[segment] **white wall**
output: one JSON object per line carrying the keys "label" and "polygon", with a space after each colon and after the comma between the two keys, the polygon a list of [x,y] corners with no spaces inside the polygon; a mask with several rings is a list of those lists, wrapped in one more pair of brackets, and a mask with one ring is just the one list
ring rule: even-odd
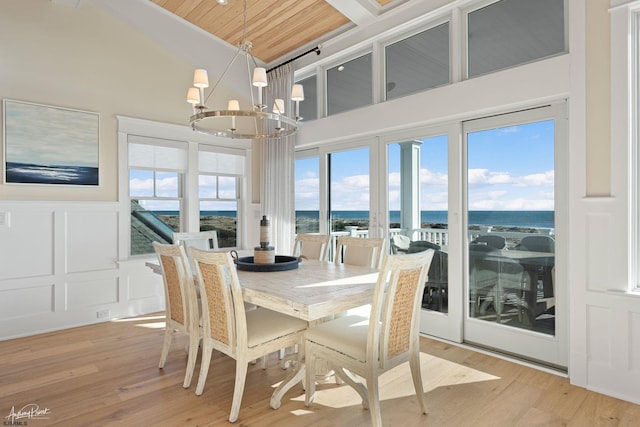
{"label": "white wall", "polygon": [[[3,184],[0,179],[0,213],[9,214],[10,226],[0,226],[0,340],[121,317],[163,310],[164,300],[161,279],[144,266],[144,259],[127,261],[127,245],[122,236],[128,234],[128,206],[118,205],[119,196],[127,197],[126,191],[119,191],[118,122],[116,115],[142,118],[154,121],[184,125],[192,108],[184,100],[195,67],[89,1],[84,1],[76,8],[46,0],[3,0],[0,6],[0,98],[11,99],[96,112],[100,114],[99,167],[101,184],[97,187]],[[108,317],[99,319],[96,313],[108,309]],[[4,164],[4,152],[0,150],[0,161]]]}
{"label": "white wall", "polygon": [[633,108],[634,76],[630,60],[632,34],[627,4],[640,8],[640,1],[613,0],[609,2],[590,2],[585,11],[574,1],[574,9],[583,11],[585,20],[576,20],[573,30],[576,48],[572,55],[576,61],[583,60],[586,64],[584,76],[574,71],[572,98],[575,112],[571,115],[572,140],[570,168],[572,183],[570,202],[573,213],[569,227],[571,249],[570,253],[571,305],[570,379],[573,383],[606,394],[640,404],[640,292],[631,291],[637,283],[637,255],[634,249],[634,237],[639,232],[635,225],[637,218],[633,205],[638,196],[638,186],[633,184],[632,168],[638,153],[632,126],[637,120],[637,111]]}
{"label": "white wall", "polygon": [[[6,221],[0,228],[0,340],[116,318],[162,310],[165,304],[161,278],[139,262],[118,264],[118,244],[119,210],[116,202],[11,202],[1,201],[0,212],[4,213]],[[104,310],[108,311],[102,318],[97,315]]]}

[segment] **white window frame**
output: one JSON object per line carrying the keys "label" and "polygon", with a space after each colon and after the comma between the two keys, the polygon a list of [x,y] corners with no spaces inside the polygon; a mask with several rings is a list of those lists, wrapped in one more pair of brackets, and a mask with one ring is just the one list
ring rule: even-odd
{"label": "white window frame", "polygon": [[480,0],[476,2],[473,2],[468,6],[461,9],[460,17],[460,21],[462,52],[462,78],[465,80],[492,74],[511,68],[522,66],[531,63],[547,59],[551,57],[566,54],[569,50],[569,33],[568,29],[569,17],[569,9],[568,2],[571,0],[564,0],[564,51],[550,56],[535,59],[528,62],[515,64],[505,68],[495,70],[485,73],[470,77],[469,74],[469,57],[468,34],[469,30],[468,25],[468,15],[474,12],[503,0]]}
{"label": "white window frame", "polygon": [[118,123],[118,148],[119,182],[118,187],[120,224],[118,249],[120,256],[120,261],[146,257],[142,255],[130,256],[130,215],[128,145],[128,135],[135,135],[164,140],[180,141],[187,145],[188,154],[187,167],[184,175],[183,202],[181,217],[181,226],[183,231],[196,231],[199,226],[199,201],[197,176],[199,172],[197,153],[200,145],[207,145],[206,150],[245,155],[244,172],[238,183],[238,195],[239,199],[238,208],[237,243],[243,242],[247,219],[245,213],[246,204],[241,195],[251,193],[245,188],[251,180],[251,171],[249,167],[251,157],[251,141],[214,137],[193,131],[190,127],[122,116],[116,116]]}
{"label": "white window frame", "polygon": [[611,36],[611,156],[612,172],[612,194],[625,199],[624,207],[627,212],[619,212],[627,217],[627,229],[628,279],[624,290],[616,287],[617,291],[640,293],[640,220],[640,170],[640,156],[638,128],[640,109],[640,98],[638,80],[640,76],[640,44],[637,40],[640,36],[640,0],[610,0]]}
{"label": "white window frame", "polygon": [[[374,64],[374,68],[376,67],[380,68],[380,77],[381,81],[378,85],[380,93],[377,94],[381,102],[387,102],[386,83],[386,49],[392,45],[433,29],[443,24],[449,24],[449,82],[441,86],[450,85],[454,82],[454,76],[453,69],[457,64],[453,62],[454,58],[454,32],[453,27],[455,24],[451,13],[446,13],[431,19],[420,26],[410,28],[408,31],[404,31],[400,33],[395,33],[388,37],[380,40],[380,64]],[[433,89],[440,86],[436,86],[417,91],[410,94],[417,93]]]}

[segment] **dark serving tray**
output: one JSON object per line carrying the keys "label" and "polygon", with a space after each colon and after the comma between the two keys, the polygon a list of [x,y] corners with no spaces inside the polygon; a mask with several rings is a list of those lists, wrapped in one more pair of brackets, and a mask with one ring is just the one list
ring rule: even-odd
{"label": "dark serving tray", "polygon": [[275,263],[271,264],[254,264],[254,256],[245,257],[241,257],[237,259],[234,259],[238,270],[258,272],[270,272],[291,270],[299,267],[299,259],[291,256],[277,255],[275,257]]}

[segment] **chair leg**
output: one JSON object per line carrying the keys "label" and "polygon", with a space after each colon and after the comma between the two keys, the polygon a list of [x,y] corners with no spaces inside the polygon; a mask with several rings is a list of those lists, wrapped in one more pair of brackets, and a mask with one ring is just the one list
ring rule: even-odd
{"label": "chair leg", "polygon": [[362,400],[362,405],[364,409],[368,409],[368,393],[366,387],[359,381],[356,378],[348,369],[342,368],[336,368],[334,372],[340,379],[355,390],[360,396]]}
{"label": "chair leg", "polygon": [[163,368],[166,362],[172,339],[173,333],[173,328],[167,325],[165,328],[165,332],[164,336],[163,345],[161,352],[161,357],[159,363],[159,369]]}
{"label": "chair leg", "polygon": [[419,351],[413,351],[410,357],[410,367],[417,399],[422,413],[427,414],[426,404],[424,394],[421,372],[419,356]]}
{"label": "chair leg", "polygon": [[378,382],[378,378],[374,375],[370,375],[366,380],[368,392],[368,404],[372,422],[373,427],[383,427],[381,416],[379,397]]}
{"label": "chair leg", "polygon": [[235,422],[237,421],[242,399],[243,395],[246,377],[247,373],[248,361],[243,358],[238,358],[236,361],[236,372],[234,390],[232,405],[230,414],[229,418],[229,422]]}
{"label": "chair leg", "polygon": [[187,364],[183,386],[185,388],[189,388],[195,368],[197,357],[199,342],[199,338],[196,336],[190,336],[189,340],[189,344]]}
{"label": "chair leg", "polygon": [[310,407],[313,401],[314,396],[315,392],[315,362],[316,358],[313,354],[313,351],[306,351],[310,348],[308,344],[305,350],[305,406]]}
{"label": "chair leg", "polygon": [[195,394],[200,396],[203,392],[204,386],[207,377],[211,359],[213,348],[209,345],[203,342],[202,356],[200,372]]}

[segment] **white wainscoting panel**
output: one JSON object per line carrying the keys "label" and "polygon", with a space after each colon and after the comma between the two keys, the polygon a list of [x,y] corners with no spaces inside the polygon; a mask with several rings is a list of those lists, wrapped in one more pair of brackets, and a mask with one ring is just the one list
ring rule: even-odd
{"label": "white wainscoting panel", "polygon": [[66,234],[67,273],[73,273],[117,268],[118,256],[117,250],[118,236],[118,212],[90,211],[75,211],[66,213]]}
{"label": "white wainscoting panel", "polygon": [[109,304],[114,304],[118,302],[118,277],[110,277],[108,278],[98,278],[91,280],[73,281],[69,281],[66,286],[66,310],[74,310],[94,306],[99,306]]}
{"label": "white wainscoting panel", "polygon": [[605,307],[589,306],[587,312],[587,324],[589,332],[588,343],[588,356],[591,363],[607,366],[611,364],[612,352],[611,340],[613,336],[611,332],[611,310]]}
{"label": "white wainscoting panel", "polygon": [[13,289],[0,290],[0,321],[7,324],[9,320],[18,321],[21,317],[41,315],[47,313],[52,313],[54,310],[54,285],[52,283],[30,286],[25,286]]}
{"label": "white wainscoting panel", "polygon": [[630,370],[634,372],[636,376],[640,377],[640,312],[635,312],[630,314],[630,325],[629,342],[631,358],[630,363]]}
{"label": "white wainscoting panel", "polygon": [[587,240],[587,256],[589,260],[587,264],[587,289],[597,291],[605,291],[610,288],[610,281],[612,277],[611,264],[609,256],[620,256],[614,251],[608,250],[611,241],[611,214],[607,213],[589,213],[587,216],[587,235],[590,237]]}
{"label": "white wainscoting panel", "polygon": [[8,201],[0,200],[0,212],[7,214],[10,220],[6,226],[0,227],[0,341],[13,338],[144,314],[156,312],[164,310],[164,292],[161,277],[143,265],[146,259],[127,259],[128,253],[120,254],[120,239],[130,231],[119,229],[122,224],[128,227],[129,206],[113,202]]}
{"label": "white wainscoting panel", "polygon": [[3,209],[4,212],[10,212],[10,226],[0,228],[0,280],[5,279],[27,277],[44,276],[53,274],[53,265],[54,261],[53,250],[54,228],[54,214],[52,208],[35,210],[13,209]]}

